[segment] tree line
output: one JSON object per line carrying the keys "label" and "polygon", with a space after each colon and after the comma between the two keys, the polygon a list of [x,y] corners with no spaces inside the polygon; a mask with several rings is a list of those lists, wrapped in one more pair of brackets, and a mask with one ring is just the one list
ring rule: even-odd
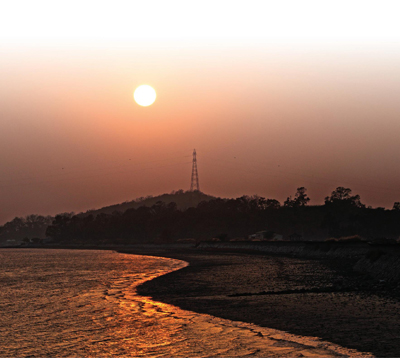
{"label": "tree line", "polygon": [[86,215],[61,214],[56,216],[46,231],[46,235],[61,243],[68,244],[83,244],[94,245],[109,244],[168,243],[181,239],[192,238],[198,240],[207,240],[217,237],[223,240],[238,238],[244,238],[253,233],[263,230],[279,233],[286,239],[296,236],[306,240],[321,240],[329,238],[338,238],[346,236],[359,235],[369,240],[380,240],[397,239],[400,234],[400,203],[395,203],[392,210],[367,207],[361,203],[360,195],[353,195],[350,188],[337,187],[325,200],[324,205],[310,206],[306,187],[299,187],[293,197],[289,196],[282,205],[278,200],[254,196],[244,196],[234,199],[215,199],[201,202],[195,207],[180,210],[174,202],[166,203],[159,201],[153,205],[129,209],[123,212],[117,211],[110,214]]}
{"label": "tree line", "polygon": [[36,239],[44,239],[46,236],[46,231],[49,225],[51,225],[55,217],[38,215],[33,214],[23,217],[16,217],[2,226],[0,226],[0,242],[5,242],[8,240],[14,240],[18,242],[24,239]]}

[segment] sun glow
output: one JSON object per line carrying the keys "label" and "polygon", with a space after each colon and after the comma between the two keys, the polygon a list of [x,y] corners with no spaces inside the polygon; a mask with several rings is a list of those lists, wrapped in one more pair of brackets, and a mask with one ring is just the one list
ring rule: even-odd
{"label": "sun glow", "polygon": [[154,103],[154,102],[156,98],[156,92],[151,86],[147,85],[142,85],[138,87],[137,87],[135,91],[134,92],[134,98],[135,102],[141,106],[148,106]]}

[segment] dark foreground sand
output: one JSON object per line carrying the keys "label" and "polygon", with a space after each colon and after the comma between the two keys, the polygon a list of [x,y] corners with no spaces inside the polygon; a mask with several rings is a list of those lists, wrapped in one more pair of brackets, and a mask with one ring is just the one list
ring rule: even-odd
{"label": "dark foreground sand", "polygon": [[350,260],[309,260],[293,258],[261,255],[205,252],[190,250],[175,250],[134,249],[132,253],[169,257],[183,260],[191,263],[188,267],[145,283],[139,287],[139,294],[150,296],[157,300],[200,313],[205,313],[232,320],[247,322],[300,335],[315,336],[342,346],[372,353],[380,357],[400,357],[400,302],[399,295],[391,289],[365,276],[353,272],[352,267],[354,263]]}

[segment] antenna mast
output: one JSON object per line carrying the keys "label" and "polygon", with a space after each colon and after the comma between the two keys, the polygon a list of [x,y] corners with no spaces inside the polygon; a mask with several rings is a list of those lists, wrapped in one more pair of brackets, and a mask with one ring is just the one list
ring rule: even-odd
{"label": "antenna mast", "polygon": [[198,172],[197,167],[196,151],[194,148],[193,154],[192,171],[191,180],[191,184],[190,191],[200,191],[199,186]]}

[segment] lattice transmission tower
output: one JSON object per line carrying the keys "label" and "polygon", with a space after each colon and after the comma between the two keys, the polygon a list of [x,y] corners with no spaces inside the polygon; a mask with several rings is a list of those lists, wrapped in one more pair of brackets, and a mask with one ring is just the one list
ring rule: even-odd
{"label": "lattice transmission tower", "polygon": [[200,191],[199,187],[199,183],[197,165],[196,151],[194,148],[193,154],[192,171],[191,180],[191,184],[190,191]]}

